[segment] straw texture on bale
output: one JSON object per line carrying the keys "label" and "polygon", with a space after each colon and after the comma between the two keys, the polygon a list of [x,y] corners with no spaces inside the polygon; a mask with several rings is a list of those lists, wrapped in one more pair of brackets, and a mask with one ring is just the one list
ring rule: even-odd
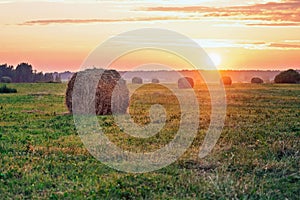
{"label": "straw texture on bale", "polygon": [[132,80],[132,84],[143,84],[143,79],[139,77],[134,77]]}
{"label": "straw texture on bale", "polygon": [[[129,105],[129,91],[126,85],[126,83],[121,77],[119,73],[115,70],[92,69],[88,69],[74,74],[68,84],[66,94],[66,104],[68,109],[70,113],[74,112],[72,108],[72,101],[76,101],[76,113],[85,114],[107,115],[116,114],[125,114]],[[75,94],[73,94],[75,81],[76,81],[76,88]],[[90,89],[95,87],[95,90]]]}
{"label": "straw texture on bale", "polygon": [[178,81],[178,88],[180,89],[184,89],[193,88],[194,86],[194,82],[192,78],[188,77],[183,77],[185,78],[180,78]]}

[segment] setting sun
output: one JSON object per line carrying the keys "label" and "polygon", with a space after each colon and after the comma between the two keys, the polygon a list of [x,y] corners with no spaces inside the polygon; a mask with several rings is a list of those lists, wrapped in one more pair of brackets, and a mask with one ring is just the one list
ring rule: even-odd
{"label": "setting sun", "polygon": [[219,66],[221,64],[222,60],[220,55],[216,53],[210,53],[208,54],[210,58],[216,66]]}

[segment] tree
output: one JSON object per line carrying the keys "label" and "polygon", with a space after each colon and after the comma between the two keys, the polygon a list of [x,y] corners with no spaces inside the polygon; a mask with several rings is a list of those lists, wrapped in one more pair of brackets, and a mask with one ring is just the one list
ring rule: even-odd
{"label": "tree", "polygon": [[45,75],[41,72],[37,73],[35,73],[33,78],[33,82],[36,82],[34,83],[39,82],[43,82],[44,76]]}
{"label": "tree", "polygon": [[9,66],[6,64],[2,64],[4,65],[0,65],[0,77],[10,77],[12,80],[13,82],[15,77],[15,72],[13,68],[13,66]]}
{"label": "tree", "polygon": [[289,69],[289,70],[282,72],[276,76],[274,82],[277,83],[290,83],[292,84],[296,83],[300,83],[300,74],[296,71],[292,69]]}
{"label": "tree", "polygon": [[54,77],[54,82],[59,83],[63,82],[61,81],[61,77],[60,74],[56,74],[55,79]]}
{"label": "tree", "polygon": [[43,82],[53,82],[54,81],[53,78],[53,74],[51,73],[45,73],[43,80]]}
{"label": "tree", "polygon": [[33,81],[32,66],[27,63],[23,63],[19,64],[16,68],[15,72],[16,76],[16,80],[15,81],[19,83],[28,83]]}

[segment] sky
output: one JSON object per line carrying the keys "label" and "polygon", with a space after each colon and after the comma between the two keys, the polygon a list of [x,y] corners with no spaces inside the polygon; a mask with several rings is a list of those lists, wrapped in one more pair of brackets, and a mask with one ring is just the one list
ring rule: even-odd
{"label": "sky", "polygon": [[[5,63],[16,66],[18,63],[25,62],[32,64],[35,70],[47,72],[77,71],[88,56],[96,47],[109,38],[124,32],[142,28],[161,28],[175,31],[190,38],[199,44],[208,54],[219,69],[248,70],[271,70],[300,69],[300,0],[184,0],[102,0],[65,0],[32,1],[28,0],[17,1],[0,0],[0,63]],[[144,62],[151,62],[146,53],[138,59],[145,58]],[[138,56],[130,56],[126,59],[127,63]],[[161,57],[166,55],[161,53]]]}

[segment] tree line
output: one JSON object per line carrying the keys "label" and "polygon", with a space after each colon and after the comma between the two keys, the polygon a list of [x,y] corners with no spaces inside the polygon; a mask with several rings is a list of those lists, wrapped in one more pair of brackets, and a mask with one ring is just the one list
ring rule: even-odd
{"label": "tree line", "polygon": [[13,66],[5,64],[0,65],[0,78],[1,82],[7,82],[22,83],[26,83],[47,82],[61,82],[60,77],[58,76],[54,76],[53,73],[49,73],[37,72],[35,69],[34,71],[31,65],[27,63],[20,63],[15,69],[14,66]]}

